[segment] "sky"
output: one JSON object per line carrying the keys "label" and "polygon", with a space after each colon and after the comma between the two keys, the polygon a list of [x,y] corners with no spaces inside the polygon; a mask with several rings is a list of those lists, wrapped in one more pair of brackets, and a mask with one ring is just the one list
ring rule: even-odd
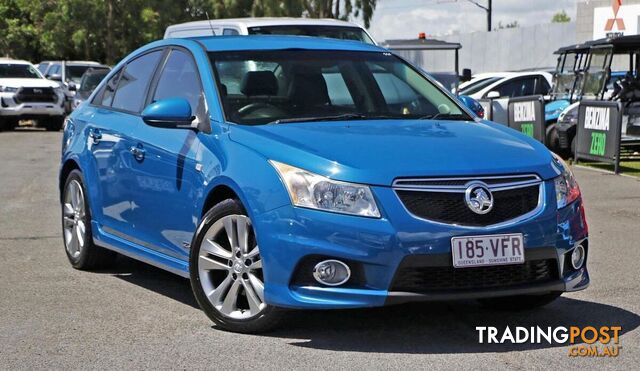
{"label": "sky", "polygon": [[[465,33],[486,30],[486,12],[472,3],[468,0],[379,0],[373,17],[369,31],[376,40],[416,38],[419,32],[424,32],[428,35],[433,36],[455,33]],[[499,22],[506,24],[515,21],[524,26],[550,22],[553,15],[558,12],[564,10],[574,21],[576,13],[576,4],[578,0],[493,0],[493,28],[497,27]],[[474,0],[482,5],[486,5],[488,0]]]}

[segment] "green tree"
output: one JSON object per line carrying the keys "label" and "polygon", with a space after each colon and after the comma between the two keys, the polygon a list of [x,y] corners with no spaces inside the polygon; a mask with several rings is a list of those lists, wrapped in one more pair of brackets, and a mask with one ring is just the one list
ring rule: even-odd
{"label": "green tree", "polygon": [[567,23],[571,21],[571,19],[564,10],[561,11],[553,15],[551,22],[554,23]]}
{"label": "green tree", "polygon": [[238,17],[281,16],[347,19],[351,17],[363,20],[366,27],[370,24],[377,0],[0,0],[0,55],[26,59],[36,62],[46,59],[80,59],[95,60],[113,64],[138,47],[154,40],[162,38],[166,27],[171,24],[206,19],[207,13],[212,19]]}

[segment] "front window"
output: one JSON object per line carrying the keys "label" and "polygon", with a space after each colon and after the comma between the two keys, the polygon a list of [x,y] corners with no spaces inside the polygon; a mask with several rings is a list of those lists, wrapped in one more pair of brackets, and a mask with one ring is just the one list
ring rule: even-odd
{"label": "front window", "polygon": [[43,78],[34,66],[27,64],[0,64],[0,78]]}
{"label": "front window", "polygon": [[407,64],[392,54],[385,52],[367,52],[308,50],[278,50],[274,51],[247,51],[216,53],[210,54],[218,81],[218,85],[227,119],[236,123],[249,125],[329,119],[398,119],[435,118],[467,120],[471,119],[453,99]]}
{"label": "front window", "polygon": [[584,74],[584,78],[582,82],[582,87],[580,95],[585,98],[593,98],[601,94],[606,85],[606,81],[608,76],[607,69],[611,62],[610,62],[612,55],[611,49],[596,49],[591,52],[591,58],[588,69]]}
{"label": "front window", "polygon": [[478,81],[473,81],[469,83],[469,84],[459,91],[459,95],[471,95],[477,93],[486,87],[503,78],[501,77],[491,77],[487,78],[476,79]]}
{"label": "front window", "polygon": [[270,26],[252,27],[248,29],[249,35],[285,35],[304,36],[321,37],[364,42],[370,44],[375,44],[363,29],[356,27],[332,26],[306,25],[282,25],[280,26]]}

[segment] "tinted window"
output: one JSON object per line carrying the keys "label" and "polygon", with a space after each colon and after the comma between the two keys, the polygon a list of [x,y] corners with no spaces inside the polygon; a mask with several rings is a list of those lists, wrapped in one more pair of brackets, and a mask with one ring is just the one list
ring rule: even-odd
{"label": "tinted window", "polygon": [[67,65],[66,68],[66,81],[72,81],[77,84],[80,84],[83,75],[87,70],[92,69],[92,70],[103,69],[109,71],[107,68],[90,66],[91,65],[75,65],[71,66]]}
{"label": "tinted window", "polygon": [[253,125],[285,120],[289,121],[320,120],[327,117],[338,119],[346,115],[355,115],[359,118],[376,119],[405,119],[428,118],[438,114],[442,117],[465,120],[469,118],[451,98],[410,66],[392,54],[376,52],[333,51],[329,53],[321,50],[280,50],[276,51],[258,51],[211,53],[211,57],[217,76],[226,118],[235,123]]}
{"label": "tinted window", "polygon": [[538,82],[536,86],[536,90],[535,94],[539,94],[544,95],[549,94],[551,88],[547,81],[543,76],[539,76],[538,78]]}
{"label": "tinted window", "polygon": [[201,87],[196,67],[190,55],[178,50],[173,50],[169,56],[160,76],[156,90],[153,99],[155,101],[162,99],[174,97],[181,97],[188,100],[194,114],[198,111],[201,94]]}
{"label": "tinted window", "polygon": [[114,93],[117,87],[118,81],[122,71],[121,69],[115,73],[107,82],[102,88],[100,92],[96,95],[92,103],[100,105],[110,107],[113,100]]}
{"label": "tinted window", "polygon": [[50,63],[40,63],[37,68],[40,72],[45,73],[46,70],[49,64]]}
{"label": "tinted window", "polygon": [[41,78],[36,69],[36,68],[31,65],[25,64],[0,64],[0,78]]}
{"label": "tinted window", "polygon": [[522,96],[533,95],[535,90],[535,77],[530,78],[516,79],[500,85],[495,89],[499,92],[501,97],[518,97]]}
{"label": "tinted window", "polygon": [[239,33],[236,29],[226,28],[223,31],[223,35],[239,35]]}
{"label": "tinted window", "polygon": [[118,83],[118,87],[113,100],[112,107],[133,112],[139,112],[145,99],[146,90],[149,82],[162,53],[158,50],[139,57],[128,63]]}
{"label": "tinted window", "polygon": [[480,79],[471,82],[466,86],[460,90],[459,95],[469,95],[474,94],[478,92],[488,86],[501,79],[501,77],[489,77],[491,78]]}
{"label": "tinted window", "polygon": [[61,72],[61,68],[60,64],[53,64],[47,72],[47,75],[52,76],[50,75],[60,74]]}

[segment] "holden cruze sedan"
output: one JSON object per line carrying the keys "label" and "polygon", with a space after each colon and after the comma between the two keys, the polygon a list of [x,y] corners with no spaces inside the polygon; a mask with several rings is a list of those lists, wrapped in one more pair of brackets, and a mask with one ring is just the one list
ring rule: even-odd
{"label": "holden cruze sedan", "polygon": [[60,183],[64,245],[72,267],[88,270],[111,263],[117,252],[191,279],[194,294],[205,313],[221,328],[241,332],[261,332],[275,326],[287,308],[320,309],[368,307],[423,300],[478,299],[490,306],[507,309],[531,308],[549,303],[564,292],[585,289],[589,283],[586,261],[588,250],[587,227],[580,191],[570,169],[540,143],[506,127],[476,118],[459,101],[401,58],[380,47],[357,42],[290,36],[236,36],[156,41],[137,50],[120,62],[91,95],[64,123]]}

